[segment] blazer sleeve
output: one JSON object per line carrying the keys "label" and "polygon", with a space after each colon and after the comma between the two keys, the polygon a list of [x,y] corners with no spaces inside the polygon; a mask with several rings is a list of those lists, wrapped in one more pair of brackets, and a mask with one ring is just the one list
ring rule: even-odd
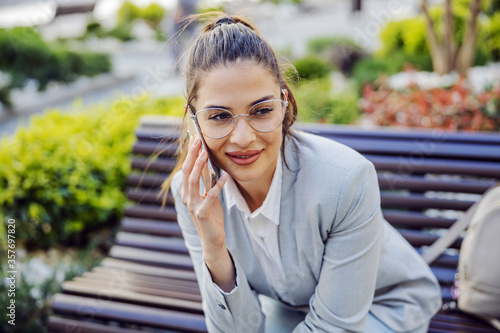
{"label": "blazer sleeve", "polygon": [[182,175],[179,171],[174,177],[172,183],[172,192],[175,198],[175,205],[178,223],[180,225],[184,240],[190,255],[199,286],[202,298],[202,305],[205,316],[205,321],[209,332],[219,332],[223,333],[232,332],[264,332],[264,318],[256,292],[252,290],[248,283],[244,273],[237,261],[235,261],[231,253],[230,254],[234,264],[236,273],[236,285],[234,289],[228,293],[219,288],[213,281],[210,273],[204,261],[200,240],[198,234],[189,214],[181,199],[181,193]]}
{"label": "blazer sleeve", "polygon": [[293,333],[318,332],[364,332],[364,323],[374,297],[377,272],[381,248],[382,228],[383,219],[380,208],[380,196],[377,177],[374,166],[368,160],[363,160],[352,168],[343,181],[336,206],[336,211],[332,215],[333,222],[326,241],[318,283],[309,302],[310,310],[303,321],[294,329]]}

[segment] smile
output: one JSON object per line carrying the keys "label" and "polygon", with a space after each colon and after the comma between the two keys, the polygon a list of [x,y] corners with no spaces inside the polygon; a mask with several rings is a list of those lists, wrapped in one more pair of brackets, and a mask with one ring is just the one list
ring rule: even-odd
{"label": "smile", "polygon": [[226,154],[233,163],[240,165],[248,165],[253,163],[258,160],[262,152],[262,150],[254,150],[252,151],[248,151],[244,152],[238,151],[226,153]]}

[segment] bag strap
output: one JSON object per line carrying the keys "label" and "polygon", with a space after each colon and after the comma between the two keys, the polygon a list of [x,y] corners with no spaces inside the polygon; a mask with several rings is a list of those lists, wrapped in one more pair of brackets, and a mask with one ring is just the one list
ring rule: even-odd
{"label": "bag strap", "polygon": [[440,237],[430,246],[427,249],[422,255],[422,257],[427,264],[429,265],[437,259],[452,243],[456,241],[462,232],[467,229],[477,208],[478,203],[476,202],[467,210],[465,214],[456,221],[448,230],[445,234]]}
{"label": "bag strap", "polygon": [[458,219],[448,230],[446,233],[439,238],[430,246],[427,249],[422,255],[422,257],[427,264],[429,265],[435,261],[453,242],[457,240],[461,233],[466,230],[470,223],[479,203],[486,193],[487,193],[497,186],[500,186],[500,182],[490,187],[483,195],[480,200],[472,205],[466,212],[463,216]]}

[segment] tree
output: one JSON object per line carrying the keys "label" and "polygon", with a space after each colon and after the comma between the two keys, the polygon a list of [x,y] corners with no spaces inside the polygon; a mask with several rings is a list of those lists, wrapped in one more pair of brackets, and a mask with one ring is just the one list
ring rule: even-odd
{"label": "tree", "polygon": [[466,25],[465,32],[460,48],[457,44],[454,38],[454,19],[452,11],[452,0],[445,0],[444,4],[445,8],[444,15],[444,36],[440,39],[434,27],[434,23],[429,12],[426,0],[421,0],[421,8],[426,18],[427,40],[431,55],[434,71],[440,74],[445,74],[455,70],[462,76],[467,76],[468,69],[471,67],[476,53],[478,24],[478,18],[481,8],[481,0],[470,0],[469,8],[471,15]]}

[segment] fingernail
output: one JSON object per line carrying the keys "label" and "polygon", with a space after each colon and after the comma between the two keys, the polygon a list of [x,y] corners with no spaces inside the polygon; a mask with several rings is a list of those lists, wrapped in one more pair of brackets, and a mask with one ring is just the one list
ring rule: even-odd
{"label": "fingernail", "polygon": [[190,135],[189,144],[190,145],[193,143],[194,137],[193,135]]}

